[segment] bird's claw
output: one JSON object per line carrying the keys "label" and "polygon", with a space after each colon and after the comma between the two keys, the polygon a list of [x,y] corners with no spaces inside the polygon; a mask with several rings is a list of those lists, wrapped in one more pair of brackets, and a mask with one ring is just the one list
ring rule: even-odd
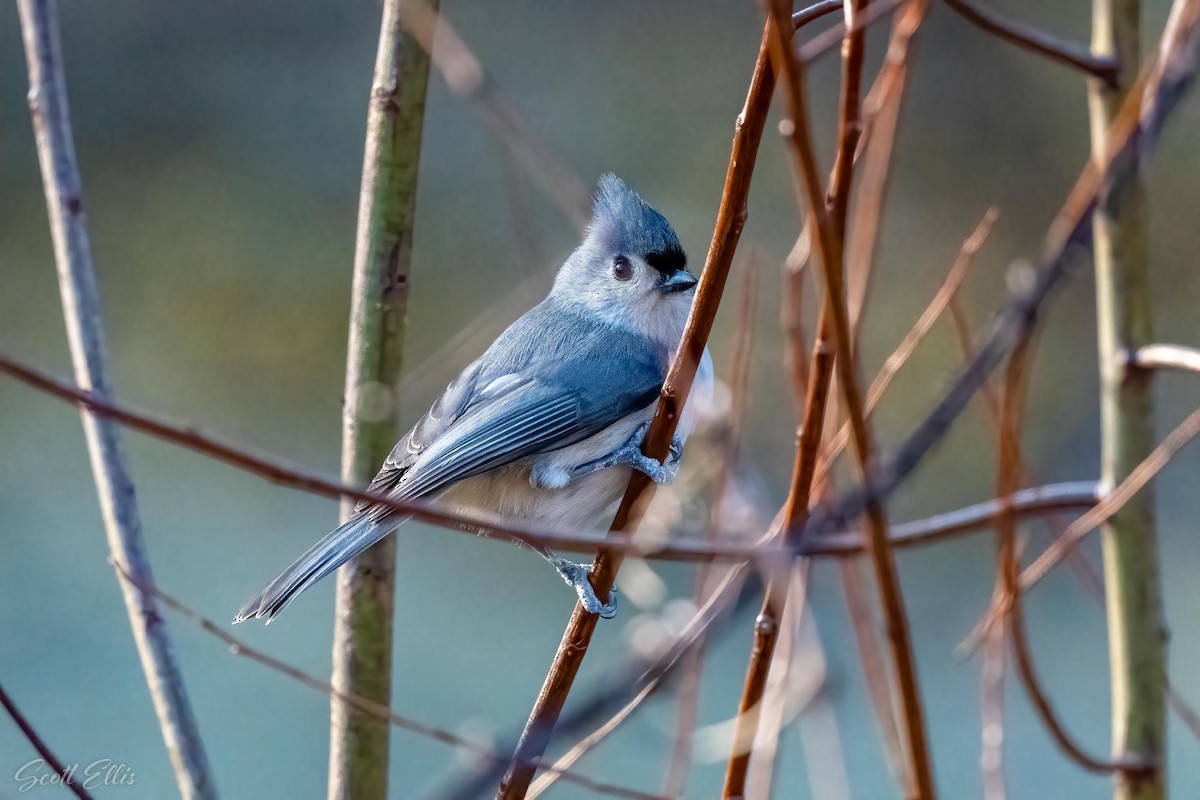
{"label": "bird's claw", "polygon": [[572,562],[557,556],[549,559],[566,583],[575,589],[580,603],[588,613],[598,614],[602,618],[611,620],[617,613],[617,592],[615,588],[610,589],[610,599],[608,603],[601,603],[589,578],[593,565]]}
{"label": "bird's claw", "polygon": [[614,454],[619,463],[625,463],[647,475],[658,485],[671,485],[676,475],[683,447],[682,440],[677,436],[673,437],[668,456],[664,464],[642,453],[642,444],[651,423],[647,422],[639,426],[627,442]]}

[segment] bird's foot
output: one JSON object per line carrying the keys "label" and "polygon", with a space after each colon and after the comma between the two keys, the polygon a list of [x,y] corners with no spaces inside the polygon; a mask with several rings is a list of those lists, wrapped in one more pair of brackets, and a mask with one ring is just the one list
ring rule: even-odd
{"label": "bird's foot", "polygon": [[625,443],[608,455],[594,461],[576,467],[572,477],[580,477],[596,470],[618,465],[625,464],[645,474],[660,485],[670,485],[676,476],[682,451],[682,440],[677,436],[673,437],[668,456],[664,464],[642,453],[642,443],[651,423],[647,422],[639,426]]}
{"label": "bird's foot", "polygon": [[593,568],[592,564],[576,563],[548,552],[545,557],[554,566],[566,583],[574,588],[583,607],[590,613],[597,614],[604,619],[611,619],[617,614],[617,593],[615,587],[609,590],[610,599],[607,604],[601,603],[589,578]]}

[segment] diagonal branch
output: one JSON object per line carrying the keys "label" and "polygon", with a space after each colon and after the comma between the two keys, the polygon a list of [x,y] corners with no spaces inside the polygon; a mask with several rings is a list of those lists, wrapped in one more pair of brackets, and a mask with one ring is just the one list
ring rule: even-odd
{"label": "diagonal branch", "polygon": [[[54,773],[61,778],[61,784],[80,800],[91,800],[92,796],[75,777],[73,768],[69,768],[62,763],[37,732],[4,689],[0,685],[0,702],[26,739]],[[17,791],[22,792],[31,787],[20,786]],[[13,779],[19,781],[20,769]]]}
{"label": "diagonal branch", "polygon": [[949,7],[973,25],[1004,40],[1054,61],[1082,71],[1111,85],[1115,82],[1120,67],[1113,57],[1093,55],[1087,48],[1031,26],[1008,19],[999,13],[973,0],[944,0]]}
{"label": "diagonal branch", "polygon": [[[842,279],[842,242],[836,226],[839,222],[836,204],[832,223],[824,211],[816,160],[810,135],[802,66],[786,39],[777,34],[772,39],[771,56],[785,93],[790,121],[786,137],[804,195],[801,199],[814,217],[816,252],[824,273],[828,307],[832,314],[837,356],[835,364],[847,416],[851,422],[852,438],[863,479],[869,484],[873,459],[870,433],[866,423],[851,339]],[[872,561],[884,611],[890,649],[902,706],[911,789],[920,797],[929,800],[935,796],[926,739],[925,727],[907,621],[893,558],[887,538],[887,521],[881,498],[868,496],[865,502]],[[787,0],[773,0],[769,8],[775,21],[784,18]]]}
{"label": "diagonal branch", "polygon": [[[660,460],[666,457],[671,437],[686,400],[710,332],[738,240],[745,223],[750,182],[774,83],[766,53],[765,34],[751,81],[746,103],[737,121],[732,151],[714,233],[684,334],[663,385],[660,401],[643,446],[644,454]],[[514,765],[501,783],[497,797],[512,800],[524,797],[534,773],[533,761],[543,755],[596,626],[597,618],[577,604],[514,756]],[[652,494],[652,487],[643,474],[635,471],[610,529],[625,532],[635,528]],[[605,603],[621,561],[621,554],[600,550],[593,564],[591,580],[601,601]]]}
{"label": "diagonal branch", "polygon": [[[76,381],[80,388],[104,400],[111,396],[100,303],[82,199],[82,186],[70,121],[56,0],[19,0],[18,7],[30,81],[29,103],[48,211],[64,315]],[[181,795],[186,799],[217,797],[196,721],[164,623],[158,613],[153,595],[121,582],[123,597],[143,670]],[[117,425],[83,408],[81,414],[111,557],[138,578],[140,586],[153,586],[153,577],[142,534],[134,488]]]}

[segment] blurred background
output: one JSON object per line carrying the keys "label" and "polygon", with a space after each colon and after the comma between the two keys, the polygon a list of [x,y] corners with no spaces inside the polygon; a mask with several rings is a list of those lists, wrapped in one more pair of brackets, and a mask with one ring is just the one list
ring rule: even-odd
{"label": "blurred background", "polygon": [[[117,396],[332,475],[336,475],[352,251],[367,98],[380,14],[376,2],[61,3],[69,90]],[[586,181],[613,170],[670,218],[698,269],[711,235],[735,117],[742,105],[762,26],[754,2],[447,2],[442,9],[494,78],[498,91]],[[1004,296],[1006,267],[1031,254],[1089,153],[1084,79],[986,36],[937,4],[917,39],[861,351],[870,376],[927,304],[965,238],[991,204],[1001,213],[961,295],[978,330]],[[77,410],[0,379],[0,679],[65,761],[116,760],[136,771],[136,784],[99,790],[99,797],[163,798],[176,792],[107,553]],[[415,421],[453,375],[542,293],[578,235],[555,205],[525,186],[499,144],[435,74],[431,79],[422,158],[403,395],[405,421]],[[508,545],[409,524],[401,533],[393,706],[402,715],[503,742],[525,721],[574,599],[542,560]],[[131,433],[126,438],[150,552],[159,583],[220,622],[336,521],[336,503],[276,486],[189,452]],[[328,699],[241,658],[183,619],[167,618],[222,795],[232,798],[325,795]],[[994,565],[991,533],[983,531],[899,558],[942,796],[979,797],[979,660],[957,661],[952,652],[988,604]],[[14,7],[0,11],[0,347],[18,357],[67,376],[69,362],[26,100],[27,81]],[[882,798],[896,796],[872,716],[834,562],[815,563],[809,595],[824,654],[823,696],[833,714],[801,715],[782,732],[775,798],[806,798],[821,784],[835,797]],[[799,229],[788,161],[775,133],[776,107],[760,154],[741,253],[757,248],[763,266],[745,459],[761,480],[761,512],[768,518],[783,500],[792,454],[793,411],[781,365],[777,318],[778,270]],[[1099,469],[1093,285],[1086,262],[1052,302],[1036,359],[1025,431],[1026,457],[1043,481],[1093,479]],[[1058,709],[1092,753],[1108,750],[1109,716],[1105,615],[1065,568],[1030,595],[1026,610],[1037,661]],[[1191,97],[1172,122],[1151,171],[1153,277],[1159,340],[1196,345],[1200,101]],[[1158,483],[1172,679],[1182,695],[1200,703],[1197,504],[1200,449],[1178,457]],[[989,498],[995,477],[991,427],[978,406],[966,415],[890,506],[896,521]],[[1012,797],[1102,797],[1109,782],[1068,764],[1038,724],[1013,679],[1008,682],[1005,754]],[[589,775],[652,791],[660,787],[674,728],[673,692],[661,692],[579,766]],[[874,417],[880,445],[898,442],[939,396],[960,362],[950,325],[941,323],[901,374]],[[328,674],[333,581],[324,581],[271,627],[240,626],[248,642],[318,675]],[[662,590],[628,594],[616,620],[602,624],[575,691],[579,696],[625,659],[638,626],[692,589],[692,566],[654,564]],[[699,708],[701,726],[718,726],[736,710],[758,601],[751,602],[708,648]],[[441,786],[463,766],[451,748],[393,729],[392,796],[417,797]],[[1005,11],[1081,41],[1089,40],[1089,3],[1004,2]],[[1200,744],[1171,717],[1169,780],[1175,798],[1200,796]],[[827,165],[836,108],[837,58],[825,58],[810,74],[815,124]],[[1200,401],[1194,377],[1165,374],[1157,381],[1159,431],[1165,433]],[[700,737],[688,797],[713,797],[727,755],[717,727]],[[0,799],[18,796],[10,774],[35,754],[8,722],[0,723]],[[725,304],[712,339],[718,372],[727,377],[736,303]],[[1146,44],[1158,40],[1168,3],[1148,2]],[[813,740],[839,746],[845,766],[814,757]],[[871,66],[881,59],[886,25],[870,37]],[[583,790],[560,783],[548,797],[583,797]]]}

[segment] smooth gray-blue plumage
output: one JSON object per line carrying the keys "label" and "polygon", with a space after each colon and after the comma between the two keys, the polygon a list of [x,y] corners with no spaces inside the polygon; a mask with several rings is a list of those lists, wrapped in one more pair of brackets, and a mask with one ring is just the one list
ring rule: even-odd
{"label": "smooth gray-blue plumage", "polygon": [[[620,497],[632,466],[662,482],[670,482],[682,443],[695,423],[690,400],[678,427],[673,461],[664,466],[640,454],[641,441],[690,308],[695,280],[686,270],[686,257],[668,221],[612,175],[601,178],[587,237],[563,265],[547,298],[512,324],[482,356],[464,370],[390,454],[369,489],[399,500],[428,499],[446,508],[492,518],[570,528],[596,525],[597,516]],[[298,594],[394,530],[405,519],[386,507],[360,503],[351,519],[318,542],[238,613],[235,622],[252,617],[273,618]],[[545,552],[591,611],[610,615],[615,607],[600,605],[582,568]],[[711,389],[712,367],[706,352],[692,397],[701,403]]]}

